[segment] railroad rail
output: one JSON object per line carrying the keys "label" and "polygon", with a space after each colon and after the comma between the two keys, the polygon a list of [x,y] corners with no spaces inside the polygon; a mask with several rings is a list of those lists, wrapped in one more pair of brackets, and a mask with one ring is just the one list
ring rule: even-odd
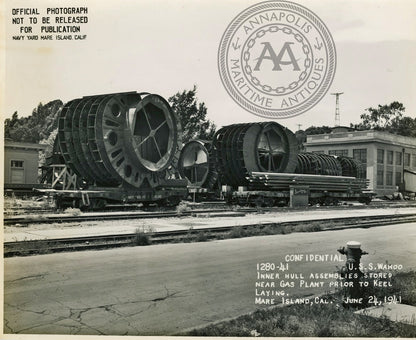
{"label": "railroad rail", "polygon": [[[17,216],[4,218],[4,225],[23,224],[59,223],[78,222],[112,220],[141,219],[174,217],[183,216],[191,216],[195,214],[206,213],[214,213],[233,212],[229,209],[196,209],[194,210],[186,211],[179,213],[175,211],[159,212],[151,212],[147,213],[141,212],[117,213],[99,214],[97,213],[85,215],[71,216],[66,215],[38,216]],[[254,208],[241,208],[234,211],[236,212],[249,213],[258,211]]]}
{"label": "railroad rail", "polygon": [[[293,227],[299,225],[306,225],[312,223],[320,223],[325,224],[319,231],[339,230],[349,228],[366,228],[396,224],[416,222],[416,214],[403,214],[401,215],[379,215],[356,218],[347,217],[341,218],[317,219],[311,220],[276,223],[272,223],[250,224],[242,226],[232,226],[205,228],[195,228],[169,231],[141,232],[121,234],[103,235],[81,237],[49,239],[9,242],[4,242],[4,257],[36,255],[47,253],[69,251],[94,250],[126,246],[131,246],[180,242],[203,241],[214,239],[220,239],[233,238],[227,234],[234,228],[240,228],[244,231],[254,227],[261,228],[275,228],[275,234],[279,234],[278,230],[287,227]],[[203,240],[196,237],[203,233]],[[144,238],[147,242],[142,242]]]}

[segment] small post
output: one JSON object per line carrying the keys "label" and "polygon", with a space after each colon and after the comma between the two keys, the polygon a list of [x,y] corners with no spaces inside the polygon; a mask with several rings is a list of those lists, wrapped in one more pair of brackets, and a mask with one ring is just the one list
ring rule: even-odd
{"label": "small post", "polygon": [[338,252],[346,256],[347,258],[345,266],[341,270],[341,276],[345,279],[343,287],[347,289],[344,290],[344,299],[343,306],[351,306],[353,307],[362,304],[362,296],[363,296],[361,287],[360,282],[364,274],[362,272],[360,268],[360,260],[362,255],[369,254],[365,251],[362,251],[361,247],[361,243],[356,241],[348,241],[346,247],[339,247]]}
{"label": "small post", "polygon": [[296,207],[307,207],[309,203],[309,186],[301,185],[291,185],[289,186],[290,190],[290,206],[291,208]]}

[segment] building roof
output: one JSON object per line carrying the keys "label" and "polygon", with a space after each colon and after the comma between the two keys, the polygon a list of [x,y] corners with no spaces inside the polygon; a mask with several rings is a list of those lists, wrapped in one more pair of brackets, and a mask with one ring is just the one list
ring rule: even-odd
{"label": "building roof", "polygon": [[334,132],[325,134],[313,135],[308,135],[305,146],[329,145],[334,144],[353,144],[359,142],[361,143],[366,142],[376,142],[405,147],[416,148],[416,138],[398,135],[383,131],[369,130],[363,131]]}
{"label": "building roof", "polygon": [[4,148],[7,149],[18,149],[33,150],[42,151],[46,149],[47,145],[45,144],[33,143],[17,142],[6,139],[4,141]]}
{"label": "building roof", "polygon": [[347,132],[354,131],[355,131],[355,129],[351,127],[345,126],[336,126],[334,127],[330,129],[332,129],[331,133]]}

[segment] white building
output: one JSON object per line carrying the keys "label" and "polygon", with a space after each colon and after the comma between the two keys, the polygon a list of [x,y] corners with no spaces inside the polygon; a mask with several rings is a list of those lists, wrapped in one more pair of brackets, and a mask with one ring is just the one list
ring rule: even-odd
{"label": "white building", "polygon": [[323,153],[331,155],[342,155],[354,158],[359,160],[365,165],[366,173],[366,177],[370,180],[369,188],[375,191],[379,196],[391,194],[398,191],[409,193],[416,193],[416,138],[402,136],[380,131],[371,130],[367,131],[348,131],[351,129],[340,127],[336,127],[330,134],[311,135],[307,136],[307,141],[305,145],[307,152],[312,152]]}

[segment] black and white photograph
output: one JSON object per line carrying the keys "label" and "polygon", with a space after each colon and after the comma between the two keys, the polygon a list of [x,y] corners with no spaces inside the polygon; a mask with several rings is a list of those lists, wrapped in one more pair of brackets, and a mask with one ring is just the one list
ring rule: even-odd
{"label": "black and white photograph", "polygon": [[1,2],[1,72],[0,113],[4,123],[1,207],[3,216],[2,339],[123,339],[147,337],[342,338],[416,338],[416,2],[409,0],[213,0],[5,0]]}

